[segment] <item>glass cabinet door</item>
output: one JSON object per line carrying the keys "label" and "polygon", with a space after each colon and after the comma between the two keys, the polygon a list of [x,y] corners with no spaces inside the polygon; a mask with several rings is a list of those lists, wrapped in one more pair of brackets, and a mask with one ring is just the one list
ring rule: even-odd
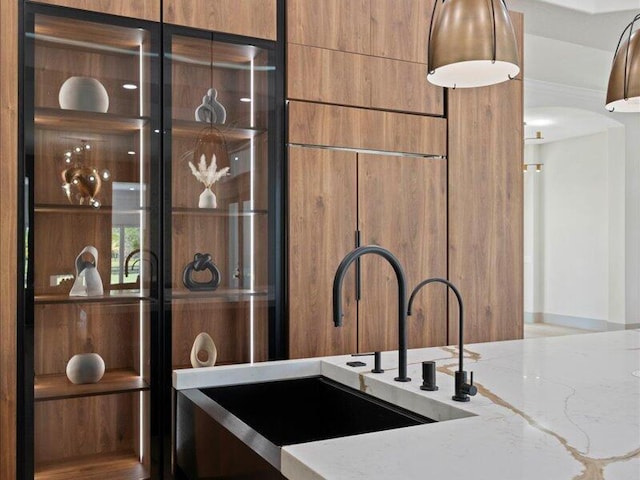
{"label": "glass cabinet door", "polygon": [[165,126],[170,134],[165,136],[165,162],[171,190],[167,197],[171,229],[165,229],[165,252],[167,258],[166,298],[171,319],[172,368],[188,368],[205,365],[265,361],[269,355],[269,311],[270,297],[269,252],[274,250],[268,233],[274,212],[270,205],[270,168],[273,146],[272,122],[274,106],[273,84],[274,74],[273,51],[232,38],[187,32],[177,29],[165,38],[165,67],[164,72]]}
{"label": "glass cabinet door", "polygon": [[151,160],[159,150],[151,116],[159,117],[159,107],[151,101],[159,85],[153,82],[158,63],[151,54],[155,33],[132,23],[104,23],[91,14],[85,19],[48,9],[26,9],[25,90],[25,167],[28,184],[27,315],[25,323],[33,336],[33,462],[35,479],[80,478],[139,479],[150,478],[150,338],[153,320],[157,315],[157,236],[153,234],[159,215],[156,172]]}

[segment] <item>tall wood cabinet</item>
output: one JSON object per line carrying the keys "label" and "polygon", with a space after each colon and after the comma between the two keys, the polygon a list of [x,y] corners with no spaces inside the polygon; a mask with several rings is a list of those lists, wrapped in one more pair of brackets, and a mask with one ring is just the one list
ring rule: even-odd
{"label": "tall wood cabinet", "polygon": [[[359,269],[354,267],[345,280],[343,295],[345,306],[344,327],[334,328],[332,320],[332,283],[336,268],[342,258],[357,245],[375,244],[391,249],[405,267],[408,284],[414,285],[431,273],[440,276],[446,275],[446,221],[445,160],[419,156],[397,156],[293,146],[289,150],[289,346],[289,355],[293,358],[308,356],[393,349],[397,342],[397,280],[391,267],[378,257],[362,257]],[[429,291],[418,299],[408,327],[410,347],[443,344],[446,340],[446,294],[442,291]]]}
{"label": "tall wood cabinet", "polygon": [[[19,382],[23,401],[18,406],[18,478],[57,479],[103,478],[124,479],[171,478],[171,371],[213,359],[193,344],[202,332],[214,339],[216,364],[255,362],[283,356],[278,345],[282,289],[278,282],[282,274],[281,191],[282,167],[277,99],[282,55],[274,41],[98,13],[44,5],[26,5],[24,11],[24,106],[23,113],[24,219],[20,243],[24,249],[24,305],[18,311]],[[115,1],[115,13],[137,14],[135,1],[128,11]]]}

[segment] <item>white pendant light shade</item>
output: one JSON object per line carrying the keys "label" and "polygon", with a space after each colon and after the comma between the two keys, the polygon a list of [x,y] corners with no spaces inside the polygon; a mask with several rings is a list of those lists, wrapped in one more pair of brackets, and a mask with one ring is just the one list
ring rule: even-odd
{"label": "white pendant light shade", "polygon": [[640,14],[627,27],[623,32],[615,55],[609,80],[606,103],[606,107],[609,111],[620,112],[640,112],[640,30],[633,31],[634,24],[640,24]]}
{"label": "white pendant light shade", "polygon": [[428,61],[428,80],[435,85],[452,88],[461,88],[478,87],[501,83],[517,76],[520,71],[520,62],[515,32],[504,0],[436,0],[432,17],[429,38]]}

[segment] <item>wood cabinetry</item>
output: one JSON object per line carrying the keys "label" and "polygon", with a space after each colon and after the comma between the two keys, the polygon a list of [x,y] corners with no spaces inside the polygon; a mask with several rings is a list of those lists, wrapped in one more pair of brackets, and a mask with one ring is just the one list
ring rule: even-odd
{"label": "wood cabinetry", "polygon": [[[146,252],[158,249],[151,236],[159,211],[150,200],[157,187],[151,163],[152,152],[159,150],[152,138],[152,117],[160,115],[150,101],[158,64],[151,61],[150,49],[157,32],[150,23],[142,22],[139,28],[129,28],[110,17],[106,23],[71,18],[68,13],[27,9],[25,16],[29,30],[24,54],[32,61],[25,71],[25,176],[30,199],[24,225],[28,266],[24,319],[24,370],[32,375],[23,380],[33,391],[26,394],[23,408],[33,414],[33,431],[22,432],[28,461],[19,467],[24,478],[48,479],[81,477],[83,471],[108,457],[113,463],[102,463],[102,474],[114,478],[149,478],[151,469],[149,420],[151,377],[150,337],[157,319],[157,291],[150,268],[139,265],[150,260]],[[102,358],[107,371],[98,383],[72,384],[65,373],[72,356],[94,352]],[[84,284],[82,271],[97,270],[104,293],[75,296],[71,290]],[[82,99],[91,98],[83,104],[77,98],[78,81],[90,84]],[[94,247],[97,254],[75,258],[89,246]],[[125,276],[128,267],[135,278]]]}
{"label": "wood cabinetry", "polygon": [[[521,338],[523,334],[523,194],[522,165],[523,161],[522,82],[516,80],[493,86],[475,89],[458,89],[449,91],[449,278],[462,292],[465,303],[465,342],[479,342]],[[458,329],[457,309],[451,303],[450,334],[454,339]]]}
{"label": "wood cabinetry", "polygon": [[156,21],[160,21],[160,0],[37,0],[38,3],[60,6],[121,16]]}
{"label": "wood cabinetry", "polygon": [[17,299],[19,286],[16,274],[19,270],[18,227],[19,220],[18,191],[19,179],[18,160],[18,114],[19,110],[18,87],[18,51],[19,27],[18,2],[9,2],[2,5],[0,16],[0,37],[2,41],[0,52],[0,130],[0,255],[2,259],[0,266],[0,479],[16,479],[17,439],[16,431],[18,419],[17,365],[18,351],[17,347],[18,331]]}
{"label": "wood cabinetry", "polygon": [[[361,244],[376,244],[391,250],[405,266],[409,287],[426,277],[446,275],[446,161],[431,158],[358,153],[305,147],[290,147],[289,156],[289,294],[290,300],[289,353],[292,358],[308,356],[352,353],[357,351],[392,350],[397,348],[397,281],[391,267],[380,258],[372,256],[361,258],[360,300],[356,301],[355,266],[345,280],[342,296],[345,303],[344,327],[334,328],[332,317],[332,283],[337,266],[345,255],[355,247],[356,231],[360,231]],[[410,347],[446,344],[446,292],[432,290],[419,298],[409,323]]]}
{"label": "wood cabinetry", "polygon": [[359,1],[331,0],[298,0],[288,3],[288,42],[287,75],[288,97],[292,99],[383,110],[390,110],[440,116],[444,114],[443,90],[426,82],[426,50],[429,22],[433,0],[402,0],[395,2],[380,0]]}
{"label": "wood cabinetry", "polygon": [[163,2],[163,21],[167,23],[184,26],[271,40],[277,40],[277,0],[172,0]]}
{"label": "wood cabinetry", "polygon": [[334,328],[332,316],[332,283],[335,270],[345,254],[355,247],[355,231],[357,227],[357,153],[302,147],[289,147],[289,186],[288,240],[289,248],[289,357],[296,358],[355,352],[357,348],[357,313],[355,293],[355,268],[346,277],[343,295],[345,318],[344,327]]}
{"label": "wood cabinetry", "polygon": [[[169,476],[171,368],[192,367],[191,351],[197,334],[207,332],[217,344],[217,364],[263,361],[274,355],[272,326],[280,324],[273,312],[281,309],[281,292],[274,278],[281,273],[278,229],[281,204],[276,185],[282,176],[273,163],[281,151],[276,131],[276,42],[256,38],[252,39],[96,13],[102,4],[96,1],[93,12],[84,13],[32,3],[24,7],[24,149],[20,152],[24,173],[24,197],[17,192],[18,150],[10,157],[16,166],[1,170],[3,186],[11,172],[15,197],[26,200],[12,205],[13,230],[2,239],[12,238],[16,265],[25,277],[7,279],[3,268],[2,296],[14,292],[10,305],[16,306],[16,287],[24,289],[25,300],[5,337],[6,320],[3,312],[1,341],[12,359],[2,358],[2,478],[16,478],[16,464],[5,464],[5,446],[12,457],[22,450],[17,477],[41,480],[99,478],[139,480]],[[83,353],[99,354],[107,370],[97,382],[73,384],[66,374],[71,358]],[[99,274],[104,293],[75,294],[90,270]],[[194,264],[197,254],[210,254],[214,267],[202,271]],[[12,378],[24,394],[16,414],[15,398],[5,381]],[[21,428],[18,434],[4,415],[13,413]],[[2,72],[3,106],[9,88]],[[15,231],[19,209],[25,209],[24,220]],[[214,170],[228,169],[211,185]],[[217,199],[204,205],[202,192]],[[24,266],[15,253],[23,250],[26,256]],[[75,258],[90,245],[92,254]],[[192,264],[193,276],[183,273]],[[7,107],[17,108],[7,96]],[[3,150],[17,143],[6,141]]]}
{"label": "wood cabinetry", "polygon": [[294,144],[339,147],[390,152],[446,156],[446,119],[367,109],[360,109],[330,105],[290,101],[289,106],[289,142]]}
{"label": "wood cabinetry", "polygon": [[[358,154],[358,222],[362,245],[376,244],[390,250],[403,265],[409,290],[426,278],[447,276],[446,256],[447,205],[446,192],[446,160],[420,157]],[[359,322],[359,350],[364,352],[397,349],[398,338],[397,281],[391,266],[378,256],[368,256],[361,259],[361,299],[358,310]],[[446,292],[435,288],[421,294],[416,299],[412,315],[408,320],[408,348],[447,344],[446,311]]]}

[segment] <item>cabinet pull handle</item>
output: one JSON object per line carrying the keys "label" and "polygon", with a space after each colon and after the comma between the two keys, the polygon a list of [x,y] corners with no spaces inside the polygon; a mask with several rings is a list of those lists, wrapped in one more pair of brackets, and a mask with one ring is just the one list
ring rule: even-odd
{"label": "cabinet pull handle", "polygon": [[[361,297],[361,260],[362,259],[358,258],[355,265],[356,273],[355,285],[356,291],[356,301],[360,301]],[[355,249],[361,246],[360,241],[361,243],[361,233],[358,229],[355,232]]]}

